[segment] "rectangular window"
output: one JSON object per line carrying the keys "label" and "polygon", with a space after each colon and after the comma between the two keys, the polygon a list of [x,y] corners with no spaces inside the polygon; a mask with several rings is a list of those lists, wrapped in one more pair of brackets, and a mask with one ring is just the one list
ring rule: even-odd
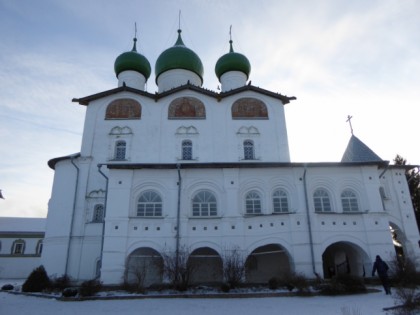
{"label": "rectangular window", "polygon": [[14,252],[12,253],[19,255],[19,254],[23,254],[23,244],[21,243],[16,243],[14,248]]}

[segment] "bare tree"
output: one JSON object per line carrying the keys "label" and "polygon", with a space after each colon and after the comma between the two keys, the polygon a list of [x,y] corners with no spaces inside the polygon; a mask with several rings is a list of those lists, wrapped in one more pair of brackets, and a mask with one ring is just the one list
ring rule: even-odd
{"label": "bare tree", "polygon": [[[149,262],[145,260],[135,257],[131,257],[126,260],[126,264],[124,276],[124,284],[129,288],[137,292],[144,293],[145,289],[145,282],[147,274]],[[130,280],[134,278],[134,281]]]}
{"label": "bare tree", "polygon": [[195,271],[197,269],[195,265],[189,258],[190,254],[190,250],[185,246],[181,246],[178,251],[165,251],[163,255],[164,265],[164,273],[169,280],[176,289],[180,291],[185,291],[188,287]]}
{"label": "bare tree", "polygon": [[223,260],[223,272],[224,278],[231,288],[237,287],[243,280],[245,273],[245,258],[241,251],[239,247],[235,246],[234,248],[228,249],[224,251]]}

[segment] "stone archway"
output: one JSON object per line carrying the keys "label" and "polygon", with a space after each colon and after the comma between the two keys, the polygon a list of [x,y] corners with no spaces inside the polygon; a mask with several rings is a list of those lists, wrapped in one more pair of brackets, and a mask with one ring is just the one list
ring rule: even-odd
{"label": "stone archway", "polygon": [[282,278],[291,273],[291,266],[288,254],[284,248],[277,244],[269,244],[257,248],[247,257],[245,265],[245,275],[247,283],[267,283],[269,279],[273,277]]}
{"label": "stone archway", "polygon": [[143,282],[142,286],[146,287],[154,284],[158,284],[162,283],[163,271],[163,259],[160,253],[153,249],[149,247],[141,247],[143,248],[138,248],[131,253],[127,258],[125,270],[125,274],[124,278],[127,283],[132,284],[138,285],[141,280]]}
{"label": "stone archway", "polygon": [[350,242],[342,241],[331,244],[331,245],[326,248],[322,256],[323,262],[323,266],[324,278],[331,278],[336,275],[342,274],[346,274],[363,277],[369,274],[371,266],[371,262],[368,255],[357,245]]}
{"label": "stone archway", "polygon": [[190,255],[188,262],[192,264],[193,268],[193,271],[191,279],[191,283],[196,284],[208,284],[221,283],[223,280],[223,261],[218,252],[211,248],[207,247],[203,247],[194,250]]}

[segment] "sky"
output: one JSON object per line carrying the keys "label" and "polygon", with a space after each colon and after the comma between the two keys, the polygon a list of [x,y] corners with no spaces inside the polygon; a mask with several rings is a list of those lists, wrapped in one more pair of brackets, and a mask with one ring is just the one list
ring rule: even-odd
{"label": "sky", "polygon": [[[5,199],[0,199],[0,216],[33,217],[46,217],[54,173],[46,164],[49,159],[79,152],[86,108],[71,100],[115,88],[118,83],[113,69],[114,61],[119,54],[131,50],[136,22],[138,42],[137,50],[149,60],[153,68],[159,54],[175,43],[180,24],[185,45],[197,53],[204,66],[204,88],[216,91],[219,83],[213,69],[216,61],[229,50],[229,30],[231,25],[234,50],[246,55],[251,64],[251,85],[298,98],[285,106],[291,162],[340,162],[351,135],[350,127],[346,120],[350,114],[354,134],[384,160],[392,161],[398,153],[414,166],[420,164],[418,121],[420,114],[420,1],[414,0],[186,0],[71,0],[0,0],[0,188]],[[149,93],[157,92],[153,71],[146,88]]]}

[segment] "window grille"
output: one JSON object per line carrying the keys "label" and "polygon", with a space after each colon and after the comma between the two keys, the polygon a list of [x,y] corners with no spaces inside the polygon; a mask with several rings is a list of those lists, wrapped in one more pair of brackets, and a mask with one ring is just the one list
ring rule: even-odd
{"label": "window grille", "polygon": [[289,212],[289,207],[288,198],[286,192],[282,190],[278,190],[274,192],[273,197],[273,212],[276,213],[285,213]]}
{"label": "window grille", "polygon": [[255,159],[254,148],[254,143],[250,140],[245,140],[243,144],[244,150],[244,159],[247,160],[251,160]]}
{"label": "window grille", "polygon": [[146,191],[141,194],[138,200],[137,209],[137,216],[142,217],[158,217],[162,216],[162,199],[159,194],[153,191]]}
{"label": "window grille", "polygon": [[317,189],[314,193],[313,197],[314,201],[315,212],[331,212],[331,207],[330,198],[327,191],[324,189]]}
{"label": "window grille", "polygon": [[211,192],[207,191],[200,191],[193,197],[192,202],[192,216],[195,217],[212,217],[217,216],[217,204],[215,196]]}
{"label": "window grille", "polygon": [[254,191],[247,193],[245,200],[246,206],[246,214],[261,214],[261,199],[260,195],[256,192]]}
{"label": "window grille", "polygon": [[192,141],[188,140],[184,140],[182,143],[182,159],[185,160],[191,160],[193,159],[192,148]]}

